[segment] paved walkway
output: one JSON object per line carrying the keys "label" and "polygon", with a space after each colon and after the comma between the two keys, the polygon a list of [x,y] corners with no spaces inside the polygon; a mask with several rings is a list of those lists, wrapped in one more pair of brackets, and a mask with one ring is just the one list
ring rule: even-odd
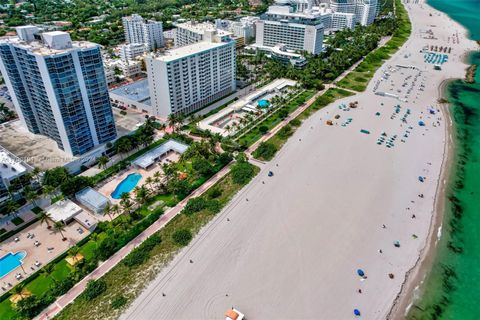
{"label": "paved walkway", "polygon": [[117,252],[110,258],[104,262],[96,269],[78,283],[64,295],[60,297],[51,305],[35,318],[39,320],[50,319],[56,315],[82,293],[86,286],[88,281],[97,279],[103,276],[115,266],[127,255],[134,249],[149,237],[160,230],[162,228],[178,214],[179,214],[188,201],[190,199],[201,195],[213,185],[216,183],[228,173],[232,164],[230,163],[206,182],[190,195],[175,206],[167,211],[154,223]]}

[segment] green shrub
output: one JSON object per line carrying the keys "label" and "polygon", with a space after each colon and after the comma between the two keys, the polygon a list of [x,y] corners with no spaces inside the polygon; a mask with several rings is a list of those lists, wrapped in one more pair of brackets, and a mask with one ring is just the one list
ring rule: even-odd
{"label": "green shrub", "polygon": [[149,256],[150,253],[155,246],[161,242],[161,238],[158,234],[154,234],[147,239],[138,247],[134,249],[131,253],[127,255],[123,261],[125,265],[129,267],[133,267],[141,264],[145,262]]}
{"label": "green shrub", "polygon": [[212,187],[207,193],[207,194],[210,199],[214,199],[220,197],[222,194],[222,190],[218,187]]}
{"label": "green shrub", "polygon": [[293,126],[297,127],[301,125],[301,121],[298,119],[294,119],[290,121],[289,124]]}
{"label": "green shrub", "polygon": [[253,154],[254,157],[258,159],[268,160],[272,159],[275,154],[277,151],[277,147],[273,144],[272,143],[267,141],[268,142],[262,142]]}
{"label": "green shrub", "polygon": [[116,297],[112,300],[111,305],[112,309],[118,309],[122,307],[128,302],[127,298],[126,298],[122,295]]}
{"label": "green shrub", "polygon": [[200,211],[206,208],[207,204],[207,202],[204,198],[200,197],[195,197],[197,198],[191,198],[187,203],[182,211],[187,215],[191,215],[192,214]]}
{"label": "green shrub", "polygon": [[87,301],[93,300],[107,290],[107,285],[105,281],[102,278],[97,280],[91,281],[88,282],[86,287],[82,295]]}
{"label": "green shrub", "polygon": [[248,183],[248,181],[250,181],[254,174],[254,170],[252,165],[246,162],[239,162],[232,166],[231,171],[232,179],[234,183],[243,185],[244,184]]}
{"label": "green shrub", "polygon": [[12,219],[11,222],[17,226],[23,223],[24,221],[23,219],[19,217],[16,217]]}
{"label": "green shrub", "polygon": [[173,238],[174,242],[182,246],[185,246],[189,244],[193,237],[191,232],[187,229],[182,229],[175,231],[172,235],[172,240]]}
{"label": "green shrub", "polygon": [[221,203],[217,200],[209,200],[207,204],[207,209],[213,213],[217,213],[221,211],[222,207]]}
{"label": "green shrub", "polygon": [[280,130],[279,130],[278,134],[280,138],[285,139],[289,137],[293,134],[293,130],[291,126],[290,125],[286,125]]}
{"label": "green shrub", "polygon": [[269,128],[265,125],[263,125],[259,127],[259,131],[263,134],[266,134],[264,133],[268,132]]}
{"label": "green shrub", "polygon": [[75,282],[72,278],[68,277],[64,279],[53,284],[52,285],[48,293],[52,296],[60,296],[64,294],[70,290],[75,284]]}
{"label": "green shrub", "polygon": [[26,318],[30,319],[36,316],[41,310],[45,308],[47,304],[43,303],[43,301],[34,295],[32,295],[22,299],[16,304],[16,308],[20,316]]}
{"label": "green shrub", "polygon": [[38,214],[42,212],[42,209],[37,206],[31,209],[31,210],[33,213]]}

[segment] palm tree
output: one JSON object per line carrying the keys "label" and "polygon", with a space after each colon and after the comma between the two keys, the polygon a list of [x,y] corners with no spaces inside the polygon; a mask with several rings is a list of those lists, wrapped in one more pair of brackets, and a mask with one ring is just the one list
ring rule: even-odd
{"label": "palm tree", "polygon": [[8,215],[13,214],[20,208],[19,204],[15,201],[11,200],[9,200],[6,205],[6,211]]}
{"label": "palm tree", "polygon": [[135,193],[135,201],[141,205],[145,203],[147,201],[148,197],[148,192],[144,185],[140,187],[135,187],[134,191]]}
{"label": "palm tree", "polygon": [[65,226],[63,222],[59,221],[58,221],[54,223],[54,233],[60,233],[62,237],[62,241],[65,241],[66,239],[63,233],[65,230]]}
{"label": "palm tree", "polygon": [[42,210],[39,214],[38,217],[40,221],[41,224],[46,223],[47,225],[47,229],[51,229],[51,224],[50,226],[49,220],[51,219],[51,215],[48,213]]}
{"label": "palm tree", "polygon": [[103,210],[103,216],[104,216],[108,215],[110,218],[111,221],[112,219],[111,213],[112,209],[112,208],[109,202],[108,202],[104,209]]}
{"label": "palm tree", "polygon": [[14,291],[15,294],[20,296],[20,300],[24,298],[24,293],[25,293],[24,289],[24,285],[22,284],[17,284],[19,285],[15,286]]}
{"label": "palm tree", "polygon": [[120,206],[117,204],[115,204],[111,206],[110,212],[111,212],[113,216],[118,215],[120,212]]}
{"label": "palm tree", "polygon": [[168,115],[168,125],[173,128],[173,132],[175,132],[176,126],[177,122],[178,124],[177,115],[174,113],[172,113]]}
{"label": "palm tree", "polygon": [[97,157],[97,161],[99,168],[101,168],[105,169],[109,161],[109,160],[108,156],[104,155],[103,155],[98,158]]}
{"label": "palm tree", "polygon": [[154,183],[154,182],[153,178],[149,176],[149,178],[148,176],[145,180],[145,184],[144,185],[148,187],[146,188],[151,188],[153,183]]}
{"label": "palm tree", "polygon": [[68,254],[72,257],[75,262],[75,264],[79,262],[78,261],[77,256],[80,251],[80,248],[76,246],[71,247],[68,251]]}
{"label": "palm tree", "polygon": [[43,186],[42,192],[44,196],[48,196],[49,195],[55,191],[55,188],[54,187],[49,185],[44,185],[46,186]]}
{"label": "palm tree", "polygon": [[123,213],[126,214],[130,213],[131,208],[133,204],[132,203],[130,200],[130,194],[125,192],[121,195],[121,199],[120,203],[123,208]]}
{"label": "palm tree", "polygon": [[25,193],[25,199],[29,202],[33,203],[34,206],[37,207],[36,201],[39,197],[39,195],[33,190],[29,187],[26,187],[24,191]]}
{"label": "palm tree", "polygon": [[[41,275],[42,273],[45,278],[51,277],[50,276],[53,271],[54,264],[46,264],[41,270]],[[56,279],[52,276],[53,281],[56,282]]]}

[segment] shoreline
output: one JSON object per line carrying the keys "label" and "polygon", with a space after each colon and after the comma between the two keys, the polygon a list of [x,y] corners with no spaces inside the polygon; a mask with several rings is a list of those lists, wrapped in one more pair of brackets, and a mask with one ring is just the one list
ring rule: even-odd
{"label": "shoreline", "polygon": [[[445,127],[445,148],[441,171],[439,175],[437,191],[435,196],[434,213],[432,216],[427,243],[422,249],[417,261],[413,267],[406,274],[405,279],[401,289],[394,301],[386,319],[393,320],[398,320],[405,319],[414,303],[422,298],[425,293],[425,281],[429,276],[436,258],[439,252],[438,244],[444,234],[443,224],[446,213],[448,188],[454,172],[456,140],[455,136],[456,131],[451,110],[452,106],[450,102],[438,102],[443,112],[448,118],[448,122]],[[462,62],[465,66],[463,78],[451,78],[444,80],[439,84],[437,92],[437,101],[446,97],[447,90],[450,83],[457,80],[461,80],[467,83],[470,70],[473,66],[469,61],[469,56],[476,50],[464,49]],[[447,13],[438,10],[429,4],[425,3],[430,8],[445,15],[463,29],[463,40],[473,41],[470,37],[468,30],[450,17]],[[475,42],[480,46],[480,41]]]}
{"label": "shoreline", "polygon": [[[454,160],[454,125],[449,103],[441,103],[442,112],[448,117],[448,123],[445,127],[445,139],[444,156],[442,160],[441,170],[437,184],[437,189],[434,202],[434,208],[431,220],[426,244],[422,249],[414,266],[406,273],[405,278],[400,291],[394,301],[386,319],[391,320],[400,320],[405,318],[414,302],[423,294],[422,289],[435,260],[436,255],[438,254],[437,245],[441,238],[443,227],[443,220],[445,215],[447,190],[453,170]],[[441,82],[438,89],[439,95],[439,100],[443,97],[450,82],[456,79],[449,79]],[[419,297],[414,296],[420,292]]]}

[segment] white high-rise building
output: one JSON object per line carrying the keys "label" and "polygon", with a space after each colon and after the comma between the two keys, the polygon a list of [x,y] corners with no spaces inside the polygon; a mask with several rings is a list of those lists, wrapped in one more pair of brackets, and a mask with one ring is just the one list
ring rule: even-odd
{"label": "white high-rise building", "polygon": [[177,24],[176,25],[176,31],[174,40],[174,44],[176,48],[188,45],[202,41],[205,39],[205,33],[215,32],[215,37],[217,37],[219,42],[226,42],[232,35],[232,33],[225,30],[219,29],[212,23],[208,22],[199,23],[193,22],[186,22]]}
{"label": "white high-rise building", "polygon": [[235,41],[220,42],[213,31],[206,31],[204,40],[193,44],[170,50],[161,55],[147,57],[146,62],[151,103],[151,114],[165,118],[171,113],[180,114],[188,114],[200,109],[217,100],[235,91],[236,87],[235,75],[236,71]]}
{"label": "white high-rise building", "polygon": [[283,0],[277,0],[276,4],[269,7],[262,20],[257,22],[256,31],[256,42],[255,46],[259,48],[271,48],[279,44],[284,44],[288,50],[306,51],[312,54],[318,54],[322,52],[324,28],[320,13],[312,10],[312,0],[309,3],[301,1],[292,2]]}
{"label": "white high-rise building", "polygon": [[84,154],[99,145],[114,140],[117,135],[109,97],[101,53],[99,45],[88,42],[72,42],[69,33],[59,31],[40,33],[38,28],[34,26],[17,27],[17,37],[0,40],[0,70],[10,93],[21,122],[31,132],[49,137],[55,141],[60,149],[75,156]]}
{"label": "white high-rise building", "polygon": [[330,0],[329,5],[333,12],[338,13],[350,13],[355,14],[356,22],[362,25],[368,25],[373,23],[378,13],[378,0]]}
{"label": "white high-rise building", "polygon": [[134,14],[134,15],[127,17],[122,18],[127,44],[144,44],[149,52],[157,49],[163,47],[164,43],[163,34],[163,29],[162,22],[155,21],[151,20],[144,20],[140,15]]}

